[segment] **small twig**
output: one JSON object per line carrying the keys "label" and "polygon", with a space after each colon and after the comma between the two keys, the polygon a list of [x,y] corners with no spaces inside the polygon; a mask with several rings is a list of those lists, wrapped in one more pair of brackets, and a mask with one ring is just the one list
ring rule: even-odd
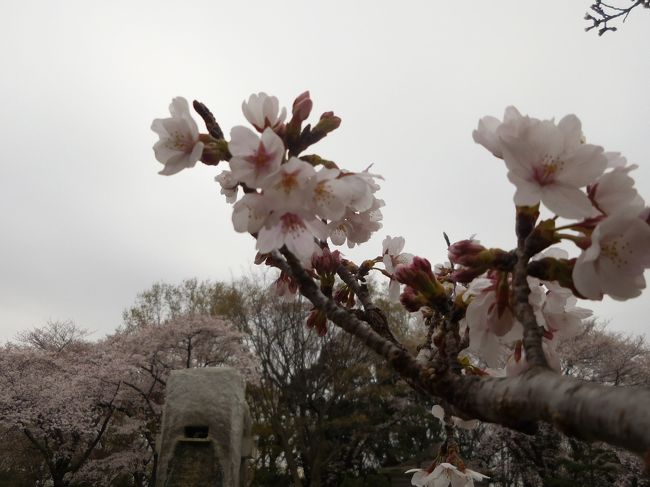
{"label": "small twig", "polygon": [[585,20],[592,21],[592,25],[588,26],[585,30],[588,31],[598,27],[598,35],[601,36],[609,31],[615,32],[618,28],[607,24],[621,17],[624,23],[631,12],[636,7],[642,6],[646,8],[650,8],[650,0],[637,0],[630,6],[626,8],[605,3],[601,0],[597,0],[590,7],[591,13],[587,12],[585,16]]}

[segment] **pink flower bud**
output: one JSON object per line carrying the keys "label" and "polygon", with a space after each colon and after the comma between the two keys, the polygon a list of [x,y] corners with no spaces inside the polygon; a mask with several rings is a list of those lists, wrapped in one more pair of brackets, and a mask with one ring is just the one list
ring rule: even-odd
{"label": "pink flower bud", "polygon": [[293,297],[297,293],[298,289],[298,283],[290,276],[283,271],[281,271],[280,275],[275,282],[275,286],[276,294],[280,297]]}
{"label": "pink flower bud", "polygon": [[430,262],[426,259],[415,256],[410,265],[401,264],[396,267],[394,273],[394,278],[399,282],[407,285],[405,292],[408,296],[403,299],[412,300],[417,296],[418,303],[411,304],[413,307],[417,306],[416,310],[425,305],[433,306],[443,300],[446,300],[447,296],[443,285],[437,280],[432,271]]}
{"label": "pink flower bud", "polygon": [[407,286],[404,290],[400,296],[400,301],[403,306],[410,312],[417,312],[423,307],[429,304],[427,300],[421,293],[417,292],[412,288]]}
{"label": "pink flower bud", "polygon": [[327,317],[325,313],[321,310],[313,309],[310,313],[306,321],[306,325],[308,329],[315,329],[318,335],[322,337],[327,333]]}
{"label": "pink flower bud", "polygon": [[415,288],[419,288],[422,285],[426,286],[426,283],[435,279],[432,271],[430,262],[426,259],[416,256],[415,256],[410,264],[400,264],[395,268],[394,277],[401,283]]}
{"label": "pink flower bud", "polygon": [[322,251],[321,255],[314,255],[312,259],[312,265],[317,272],[321,274],[334,274],[341,263],[341,253],[337,250],[331,252],[326,246]]}
{"label": "pink flower bud", "polygon": [[312,133],[317,134],[321,137],[323,137],[330,132],[336,129],[340,126],[341,122],[340,118],[334,115],[334,112],[330,111],[322,114],[319,121],[312,130]]}
{"label": "pink flower bud", "polygon": [[336,290],[334,297],[336,302],[341,304],[346,307],[350,308],[354,306],[356,301],[354,291],[346,285],[345,285]]}
{"label": "pink flower bud", "polygon": [[461,240],[451,245],[448,249],[448,257],[451,263],[467,266],[473,266],[476,260],[476,258],[482,251],[487,250],[476,240]]}
{"label": "pink flower bud", "polygon": [[477,277],[484,273],[485,269],[481,267],[473,268],[468,267],[465,267],[454,270],[451,275],[451,279],[455,282],[460,283],[469,283]]}
{"label": "pink flower bud", "polygon": [[298,96],[295,100],[293,104],[292,111],[293,116],[291,122],[292,123],[300,123],[306,120],[309,116],[313,107],[313,103],[311,99],[309,91],[305,91],[305,92]]}

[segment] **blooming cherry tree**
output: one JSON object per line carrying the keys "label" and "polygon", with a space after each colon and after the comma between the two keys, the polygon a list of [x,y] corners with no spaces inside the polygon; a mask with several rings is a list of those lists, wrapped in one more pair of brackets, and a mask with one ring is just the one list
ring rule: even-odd
{"label": "blooming cherry tree", "polygon": [[90,463],[120,403],[122,386],[118,378],[122,364],[113,360],[104,347],[105,343],[91,344],[69,334],[71,340],[63,349],[56,341],[50,341],[46,347],[6,344],[0,351],[0,428],[24,435],[37,452],[47,469],[53,487],[64,487],[79,478],[80,470]]}
{"label": "blooming cherry tree", "polygon": [[[435,412],[445,424],[446,439],[429,468],[413,470],[413,486],[468,486],[485,476],[468,469],[458,451],[454,430],[463,421],[477,419],[531,432],[539,421],[551,423],[571,435],[608,442],[638,453],[650,452],[650,391],[621,389],[586,383],[558,374],[557,343],[578,334],[589,311],[577,306],[577,299],[601,299],[605,294],[620,301],[638,296],[646,286],[643,273],[650,265],[650,212],[636,190],[631,174],[634,169],[621,155],[585,141],[580,120],[572,114],[557,122],[522,115],[515,107],[507,108],[503,118],[483,117],[473,134],[474,140],[505,163],[508,178],[514,185],[516,245],[511,249],[487,248],[475,239],[449,243],[449,264],[433,266],[423,257],[403,253],[404,238],[387,236],[380,251],[357,264],[332,247],[363,245],[381,227],[383,200],[378,198],[380,176],[368,170],[354,172],[307,150],[338,127],[342,121],[332,112],[324,112],[314,124],[304,125],[314,107],[308,91],[295,98],[289,121],[276,98],[259,92],[243,103],[244,116],[255,128],[234,127],[229,141],[206,106],[194,101],[195,110],[204,120],[208,133],[185,139],[203,142],[201,161],[211,166],[226,160],[230,167],[216,177],[232,209],[234,230],[252,234],[258,251],[255,261],[280,270],[276,288],[285,297],[297,290],[314,305],[305,323],[323,336],[334,325],[353,335],[381,356],[413,387],[445,406]],[[387,277],[391,294],[426,327],[426,338],[413,354],[395,338],[386,314],[373,302],[366,282],[371,272]],[[575,245],[579,255],[571,257],[556,246],[564,240]],[[549,219],[539,219],[542,205],[553,214]]]}

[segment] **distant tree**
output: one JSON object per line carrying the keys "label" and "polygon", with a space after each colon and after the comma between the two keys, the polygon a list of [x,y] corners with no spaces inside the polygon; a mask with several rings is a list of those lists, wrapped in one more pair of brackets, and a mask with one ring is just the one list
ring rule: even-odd
{"label": "distant tree", "polygon": [[18,333],[17,338],[18,341],[36,349],[57,353],[61,352],[67,347],[79,345],[90,334],[87,330],[80,328],[73,322],[69,321],[49,321],[45,326],[36,328]]}
{"label": "distant tree", "polygon": [[[304,320],[310,309],[302,299],[279,301],[273,289],[246,281],[235,284],[244,298],[247,326],[251,331],[250,339],[262,365],[261,383],[250,388],[250,401],[259,442],[254,485],[339,486],[354,479],[363,479],[385,466],[402,464],[407,461],[422,461],[427,450],[440,439],[440,427],[409,387],[394,374],[381,367],[374,354],[366,349],[358,340],[336,330],[330,330],[326,336],[320,336],[315,329],[307,327]],[[405,335],[409,333],[406,312],[399,317],[396,310],[393,321],[396,329]]]}
{"label": "distant tree", "polygon": [[89,462],[100,443],[114,414],[121,386],[115,379],[116,373],[115,364],[104,351],[103,344],[94,344],[84,341],[85,332],[70,324],[52,324],[24,335],[26,344],[4,346],[0,355],[0,426],[6,433],[23,435],[29,443],[31,453],[36,452],[46,467],[53,487],[64,487],[69,485],[83,466]]}
{"label": "distant tree", "polygon": [[634,336],[608,330],[605,324],[592,321],[587,323],[583,332],[576,336],[562,342],[559,349],[564,373],[584,380],[614,385],[637,386],[650,386],[650,353],[644,335]]}

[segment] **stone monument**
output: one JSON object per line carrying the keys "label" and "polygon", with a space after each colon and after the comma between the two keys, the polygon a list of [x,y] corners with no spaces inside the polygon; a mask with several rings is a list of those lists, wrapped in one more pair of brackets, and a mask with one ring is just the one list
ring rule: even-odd
{"label": "stone monument", "polygon": [[245,399],[245,384],[241,375],[234,369],[225,367],[211,367],[209,368],[176,370],[171,372],[166,388],[166,398],[163,411],[159,449],[159,458],[156,487],[240,487],[246,485],[246,459],[252,455],[251,418]]}

